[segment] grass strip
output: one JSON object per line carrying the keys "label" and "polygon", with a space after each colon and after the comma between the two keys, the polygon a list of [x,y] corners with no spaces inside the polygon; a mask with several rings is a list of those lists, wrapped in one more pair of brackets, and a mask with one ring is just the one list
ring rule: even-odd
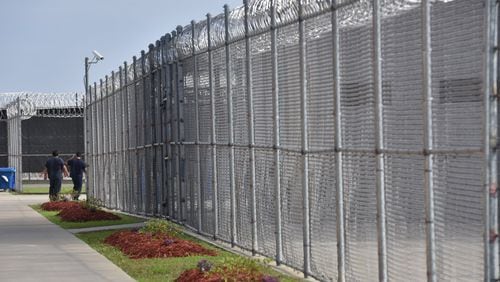
{"label": "grass strip", "polygon": [[[13,193],[20,194],[47,194],[48,196],[49,190],[49,186],[48,182],[46,186],[37,184],[34,185],[26,184],[23,185],[23,191],[21,192],[15,192]],[[61,190],[61,194],[71,194],[73,190],[73,185],[71,184],[63,184]],[[85,194],[86,192],[85,187],[82,187],[82,191],[81,194]]]}
{"label": "grass strip", "polygon": [[[179,236],[183,238],[197,243],[208,249],[214,250],[219,254],[215,257],[209,256],[198,256],[174,258],[134,259],[129,258],[116,248],[104,243],[104,239],[116,231],[97,231],[99,232],[80,233],[75,235],[126,272],[133,278],[141,282],[174,281],[183,271],[196,268],[199,261],[205,259],[214,264],[221,263],[229,258],[234,258],[239,256],[237,255],[215,247],[195,238],[185,235]],[[262,273],[274,276],[285,282],[302,281],[299,279],[289,277],[275,271],[271,268],[263,265],[261,269]]]}

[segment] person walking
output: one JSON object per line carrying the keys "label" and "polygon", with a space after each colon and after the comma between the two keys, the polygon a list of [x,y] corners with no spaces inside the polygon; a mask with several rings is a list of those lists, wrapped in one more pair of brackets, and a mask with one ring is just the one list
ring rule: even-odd
{"label": "person walking", "polygon": [[60,158],[57,150],[54,150],[51,157],[46,161],[45,168],[43,172],[45,180],[48,177],[50,183],[49,190],[49,197],[50,201],[57,201],[58,199],[61,188],[63,176],[66,177],[68,176],[68,172],[63,160]]}
{"label": "person walking", "polygon": [[67,164],[70,168],[70,176],[72,179],[74,187],[73,188],[73,200],[78,200],[81,193],[83,181],[83,174],[87,172],[86,171],[85,169],[87,165],[86,164],[81,158],[81,153],[77,152],[71,159],[67,161]]}

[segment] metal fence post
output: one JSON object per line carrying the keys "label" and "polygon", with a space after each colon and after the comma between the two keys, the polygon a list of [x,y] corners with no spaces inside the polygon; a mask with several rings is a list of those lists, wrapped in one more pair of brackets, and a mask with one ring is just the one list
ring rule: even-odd
{"label": "metal fence post", "polygon": [[17,170],[18,181],[19,185],[18,185],[20,193],[21,192],[23,192],[23,185],[22,180],[23,168],[22,155],[23,151],[22,146],[23,142],[22,141],[22,118],[23,114],[21,112],[21,108],[20,101],[19,99],[19,103],[18,130],[18,140],[17,144],[18,148],[17,152],[18,172]]}
{"label": "metal fence post", "polygon": [[104,142],[103,150],[104,154],[103,155],[104,167],[102,168],[104,172],[104,192],[103,201],[106,207],[109,207],[109,200],[108,196],[110,193],[110,184],[108,176],[109,162],[108,164],[109,156],[109,146],[110,132],[109,121],[110,117],[109,112],[109,104],[108,81],[108,75],[106,75],[104,80],[103,89],[104,96],[103,101],[103,107],[105,107],[104,114],[107,118],[103,120],[104,124],[103,128],[104,132],[103,136],[104,138],[103,142]]}
{"label": "metal fence post", "polygon": [[425,196],[426,228],[426,251],[427,273],[427,280],[431,282],[436,282],[435,257],[435,233],[434,210],[433,165],[433,156],[432,152],[433,148],[432,91],[431,45],[431,5],[430,0],[422,0],[422,49],[423,58],[422,73],[422,84],[424,107],[424,148],[425,164],[424,168],[425,174],[424,190]]}
{"label": "metal fence post", "polygon": [[497,144],[498,142],[497,129],[498,84],[498,72],[497,68],[498,58],[498,1],[491,0],[487,0],[486,5],[485,28],[486,26],[485,41],[484,76],[485,81],[483,97],[484,101],[484,125],[485,173],[485,189],[484,187],[486,202],[485,217],[485,281],[498,281],[500,277],[499,262],[498,213]]}
{"label": "metal fence post", "polygon": [[116,104],[117,96],[117,90],[115,86],[115,73],[116,72],[112,71],[111,80],[112,87],[111,96],[113,107],[113,111],[109,113],[112,115],[113,124],[111,124],[111,118],[110,120],[110,124],[112,128],[111,132],[112,132],[113,136],[111,136],[110,141],[111,146],[109,151],[113,153],[110,157],[112,161],[110,166],[116,169],[110,169],[110,188],[112,188],[114,193],[115,201],[112,200],[112,196],[110,194],[111,206],[112,208],[116,209],[118,205],[118,195],[117,174],[120,169],[119,166],[122,164],[118,164],[117,159],[117,140],[118,136],[117,131],[120,127],[116,125],[119,121],[117,118],[117,102]]}
{"label": "metal fence post", "polygon": [[[102,128],[103,134],[102,160],[103,164],[102,171],[103,169],[103,195],[102,200],[105,206],[109,207],[107,201],[108,199],[107,194],[109,190],[109,185],[107,176],[108,172],[108,167],[109,167],[107,162],[108,158],[108,149],[109,129],[108,122],[109,116],[108,97],[107,88],[107,84],[108,76],[106,75],[103,81],[101,91],[103,114],[103,124]],[[105,115],[108,118],[104,118]]]}
{"label": "metal fence post", "polygon": [[164,176],[163,155],[163,132],[162,128],[163,122],[162,123],[163,90],[164,84],[163,77],[162,52],[163,44],[157,39],[155,47],[155,54],[154,58],[155,68],[155,94],[154,98],[155,114],[154,139],[155,147],[153,159],[156,169],[155,181],[156,191],[155,203],[156,207],[155,211],[157,216],[162,216],[162,209],[161,205],[163,197],[163,180]]}
{"label": "metal fence post", "polygon": [[155,182],[154,175],[156,174],[154,162],[153,163],[155,145],[154,144],[153,134],[154,128],[153,129],[155,111],[153,103],[154,99],[154,67],[152,58],[154,50],[154,45],[150,44],[148,46],[148,51],[145,57],[145,61],[149,67],[148,67],[144,77],[145,82],[144,87],[145,90],[143,94],[145,101],[144,111],[147,113],[144,121],[145,131],[145,139],[147,140],[144,145],[144,150],[146,158],[146,180],[147,178],[146,193],[147,203],[146,210],[146,214],[150,215],[154,215]]}
{"label": "metal fence post", "polygon": [[337,247],[338,281],[343,282],[345,281],[345,238],[344,187],[343,173],[342,132],[341,107],[341,90],[340,83],[341,79],[340,74],[340,41],[339,34],[338,11],[336,8],[339,0],[332,1],[332,22],[333,70],[334,92],[335,97],[334,101],[335,125],[335,136],[336,182],[336,219],[337,241]]}
{"label": "metal fence post", "polygon": [[91,185],[90,182],[93,177],[91,170],[93,155],[93,142],[90,141],[94,139],[92,130],[93,127],[92,120],[93,117],[92,108],[91,88],[89,84],[86,91],[87,93],[85,99],[87,101],[87,105],[85,109],[88,118],[87,125],[87,132],[86,141],[89,142],[87,146],[86,150],[84,154],[87,165],[85,176],[85,188],[88,198],[90,194]]}
{"label": "metal fence post", "polygon": [[100,123],[101,134],[100,159],[100,168],[101,173],[99,181],[100,182],[98,186],[100,190],[100,195],[99,199],[103,201],[104,204],[105,202],[105,188],[106,190],[105,181],[106,169],[104,159],[105,161],[105,140],[106,142],[105,135],[104,124],[105,122],[104,115],[106,112],[104,108],[104,100],[103,81],[104,80],[100,79],[100,96],[101,116],[101,120],[100,118],[101,124]]}
{"label": "metal fence post", "polygon": [[[123,189],[123,185],[120,183],[120,179],[122,179],[122,162],[118,161],[120,160],[121,148],[119,148],[120,139],[122,138],[122,124],[123,120],[121,116],[120,117],[121,101],[121,86],[119,78],[120,73],[118,76],[118,82],[117,79],[117,73],[113,72],[114,82],[113,81],[114,93],[114,111],[115,126],[114,151],[114,160],[115,164],[114,167],[116,167],[114,183],[116,199],[115,200],[115,209],[121,209],[120,205],[121,198],[120,193],[120,189]],[[118,86],[115,86],[117,82]]]}
{"label": "metal fence post", "polygon": [[385,185],[385,172],[384,161],[385,155],[383,152],[384,148],[383,123],[382,84],[382,63],[381,40],[381,0],[373,0],[373,54],[374,58],[373,71],[375,102],[375,132],[376,146],[375,150],[376,156],[376,184],[377,206],[377,227],[378,249],[379,281],[387,281],[387,257],[386,234],[386,224]]}
{"label": "metal fence post", "polygon": [[16,126],[15,143],[15,156],[16,178],[16,182],[18,183],[17,187],[22,193],[22,178],[20,177],[22,174],[22,168],[20,167],[20,163],[19,159],[21,154],[21,150],[20,149],[22,145],[23,144],[20,144],[22,140],[21,136],[22,134],[22,120],[20,116],[20,109],[21,111],[20,102],[20,98],[18,98],[16,108],[17,106],[17,112],[15,118],[14,118]]}
{"label": "metal fence post", "polygon": [[18,119],[18,125],[17,130],[18,128],[18,132],[17,139],[18,137],[17,144],[17,174],[19,182],[18,188],[22,193],[23,189],[22,176],[23,171],[22,160],[22,151],[23,153],[22,146],[22,117],[20,101],[22,100],[19,100],[18,109],[18,116],[17,121]]}
{"label": "metal fence post", "polygon": [[[98,86],[97,81],[94,81],[94,89],[93,93],[94,97],[94,111],[95,115],[94,122],[94,129],[96,140],[95,144],[94,157],[94,164],[92,172],[94,176],[93,187],[93,197],[97,199],[99,196],[100,190],[96,187],[99,187],[99,180],[101,176],[101,172],[98,169],[100,165],[101,160],[99,155],[102,147],[101,140],[102,136],[101,129],[101,125],[102,113],[99,111],[100,107],[100,99],[98,99],[97,94]],[[100,90],[100,85],[99,88]]]}
{"label": "metal fence post", "polygon": [[[492,88],[495,89],[496,117],[492,117],[496,122],[496,141],[492,144],[497,144],[495,147],[495,156],[497,160],[496,165],[496,172],[497,178],[494,183],[497,183],[497,190],[495,206],[497,207],[497,225],[496,229],[498,235],[500,231],[500,199],[498,199],[498,168],[500,160],[498,157],[498,133],[500,129],[500,122],[498,113],[500,112],[500,104],[498,101],[498,88],[500,84],[500,61],[499,57],[500,39],[500,4],[497,0],[496,3],[489,3],[492,7],[493,15],[496,16],[496,23],[495,30],[494,34],[496,38],[494,41],[496,43],[494,51],[494,69],[495,73],[492,74],[495,86]],[[496,259],[498,266],[500,259],[500,246],[495,250],[498,255]],[[500,280],[500,265],[499,270],[495,270],[492,272],[499,273],[496,279]],[[498,245],[500,245],[500,241],[497,239]]]}
{"label": "metal fence post", "polygon": [[161,175],[159,187],[160,191],[159,202],[159,216],[164,217],[166,216],[166,206],[165,200],[167,193],[165,189],[168,187],[167,176],[167,162],[166,164],[167,156],[166,126],[166,120],[167,98],[166,100],[167,92],[167,82],[166,71],[167,67],[166,58],[166,37],[162,36],[160,39],[159,60],[160,78],[159,94],[158,101],[160,103],[159,112],[159,120],[160,122],[159,126],[160,134],[159,138],[160,152]]}
{"label": "metal fence post", "polygon": [[225,28],[226,66],[226,89],[228,114],[229,148],[229,167],[230,189],[231,199],[230,203],[231,207],[231,244],[233,248],[237,243],[237,235],[236,212],[236,200],[234,162],[234,138],[233,115],[232,84],[231,83],[232,76],[231,67],[230,44],[229,21],[229,5],[224,5],[225,24]]}
{"label": "metal fence post", "polygon": [[[183,90],[184,84],[183,71],[183,67],[181,62],[177,60],[177,66],[176,70],[177,84],[176,82],[177,90],[178,121],[179,123],[178,132],[179,144],[178,149],[179,159],[179,178],[180,182],[179,191],[179,202],[180,220],[181,222],[185,221],[185,212],[183,203],[185,203],[185,199],[182,193],[186,193],[186,187],[185,178],[186,172],[185,167],[184,142],[184,118],[183,113],[184,97]],[[177,35],[180,36],[183,30],[182,26],[177,26]]]}
{"label": "metal fence post", "polygon": [[248,127],[249,149],[250,175],[251,205],[252,212],[251,214],[252,236],[252,252],[254,256],[258,252],[257,228],[256,194],[256,183],[255,152],[254,122],[253,92],[252,85],[252,69],[251,46],[251,40],[249,32],[249,0],[243,0],[245,8],[245,31],[246,61],[246,86],[248,109]]}
{"label": "metal fence post", "polygon": [[11,157],[12,147],[12,143],[11,122],[10,118],[7,113],[6,115],[7,117],[7,156],[7,165],[10,166],[11,166],[11,161],[12,155]]}
{"label": "metal fence post", "polygon": [[132,126],[130,120],[129,95],[128,90],[129,84],[128,75],[128,66],[126,60],[123,64],[124,74],[124,87],[125,85],[124,92],[125,100],[124,102],[126,127],[125,128],[125,137],[126,135],[125,142],[125,161],[127,165],[127,174],[126,172],[127,177],[124,177],[126,185],[125,184],[124,188],[126,192],[125,198],[126,198],[124,207],[126,211],[132,211],[131,206],[131,198],[132,192],[131,194],[132,184],[132,176],[133,170],[132,172],[130,153],[131,153],[130,148],[130,127]]}
{"label": "metal fence post", "polygon": [[217,239],[218,235],[218,186],[217,171],[218,173],[217,164],[217,157],[216,134],[216,120],[215,97],[214,85],[213,66],[212,41],[211,36],[211,15],[207,13],[207,34],[208,48],[209,80],[209,86],[211,109],[211,137],[212,159],[212,179],[213,191],[212,204],[214,216],[214,239]]}
{"label": "metal fence post", "polygon": [[161,192],[159,204],[160,216],[166,216],[166,199],[168,189],[167,152],[166,127],[167,126],[166,121],[167,121],[166,112],[168,99],[167,98],[168,93],[167,84],[167,69],[168,67],[166,59],[166,36],[162,36],[160,40],[160,58],[159,67],[161,70],[160,81],[160,93],[159,100],[160,106],[159,110],[160,128],[160,147],[161,145],[160,153],[161,157],[160,161],[161,165],[161,179],[159,189],[161,189]]}
{"label": "metal fence post", "polygon": [[[175,125],[174,129],[176,137],[174,141],[175,145],[175,163],[174,184],[173,189],[177,191],[171,194],[173,195],[177,195],[177,200],[174,196],[172,199],[173,212],[175,213],[175,219],[180,223],[182,218],[181,213],[181,185],[180,158],[180,153],[181,140],[179,135],[180,133],[180,117],[179,113],[180,105],[180,101],[178,93],[179,88],[178,73],[178,62],[177,58],[175,58],[172,65],[172,95],[174,102],[172,106],[175,107],[175,116],[174,114]],[[177,31],[172,31],[172,48],[175,52],[175,43],[177,39],[176,37],[178,36]]]}
{"label": "metal fence post", "polygon": [[105,77],[105,90],[106,96],[105,100],[106,104],[106,110],[105,112],[107,116],[105,128],[106,128],[106,141],[105,139],[106,144],[105,165],[104,170],[106,171],[105,176],[107,189],[107,193],[104,199],[105,205],[110,208],[112,204],[111,198],[112,190],[112,180],[111,173],[112,175],[111,169],[112,165],[111,163],[112,155],[111,150],[112,152],[112,136],[111,121],[110,100],[112,97],[109,91],[109,84],[108,86],[110,80],[108,74]]}
{"label": "metal fence post", "polygon": [[94,196],[96,199],[100,199],[100,194],[103,187],[101,186],[102,170],[98,169],[101,165],[102,157],[102,150],[103,146],[102,141],[103,140],[102,131],[103,114],[102,110],[102,96],[100,92],[99,93],[100,97],[98,97],[98,90],[101,91],[101,78],[98,85],[98,81],[94,82],[95,107],[96,117],[95,121],[96,125],[96,136],[98,137],[96,149],[96,157],[94,169],[94,175],[96,179],[94,189]]}
{"label": "metal fence post", "polygon": [[276,261],[277,265],[281,265],[283,258],[282,225],[281,202],[281,186],[280,163],[280,157],[281,153],[280,146],[280,133],[279,126],[280,122],[279,99],[280,89],[279,91],[278,74],[278,58],[277,43],[276,4],[276,0],[272,0],[271,5],[271,45],[272,67],[272,83],[273,105],[273,137],[274,165],[275,175],[274,175],[276,215]]}
{"label": "metal fence post", "polygon": [[161,216],[161,207],[160,205],[162,197],[162,191],[161,191],[163,171],[163,166],[160,161],[160,166],[158,166],[159,155],[162,160],[161,130],[162,126],[161,115],[161,108],[162,104],[161,100],[163,83],[162,75],[161,54],[161,44],[159,39],[154,44],[154,51],[153,56],[154,70],[152,73],[154,77],[153,93],[154,94],[152,103],[154,107],[154,126],[152,126],[153,130],[153,162],[155,173],[153,176],[155,189],[154,209],[153,211],[155,216]]}
{"label": "metal fence post", "polygon": [[7,113],[6,115],[7,117],[7,165],[10,166],[11,166],[11,161],[12,155],[11,157],[12,148],[12,144],[11,122],[10,118]]}
{"label": "metal fence post", "polygon": [[121,104],[122,132],[122,161],[122,184],[123,182],[122,202],[123,210],[126,211],[127,209],[127,200],[129,189],[129,184],[128,177],[129,173],[128,146],[127,142],[128,134],[128,129],[130,125],[128,121],[128,104],[127,106],[128,92],[127,73],[123,66],[120,66],[120,70],[121,80],[120,84],[121,86]]}
{"label": "metal fence post", "polygon": [[95,110],[96,104],[95,97],[93,93],[96,89],[89,85],[89,93],[91,102],[90,106],[91,116],[91,131],[92,139],[91,146],[92,144],[91,156],[89,165],[90,169],[89,175],[86,175],[87,179],[85,180],[89,182],[87,193],[87,198],[94,197],[95,184],[96,178],[95,170],[96,164],[96,149],[98,142],[98,137],[96,133],[96,118],[97,114]]}
{"label": "metal fence post", "polygon": [[120,143],[118,149],[118,154],[120,166],[120,170],[119,174],[121,178],[116,181],[119,185],[118,189],[122,190],[121,191],[121,195],[120,202],[121,210],[125,210],[125,200],[126,186],[127,186],[125,178],[127,174],[126,172],[125,147],[125,133],[127,125],[125,118],[125,102],[124,91],[126,87],[124,84],[123,74],[123,70],[122,66],[119,66],[119,113],[120,135],[119,139],[118,139]]}
{"label": "metal fence post", "polygon": [[99,105],[100,101],[98,101],[97,96],[97,82],[94,82],[94,108],[95,116],[94,120],[95,126],[95,135],[97,138],[94,154],[93,177],[94,175],[92,194],[92,198],[98,198],[98,192],[97,188],[99,184],[100,174],[98,172],[98,168],[100,165],[100,151],[102,147],[100,143],[102,136],[100,129],[100,124],[99,120],[102,119],[102,113],[99,112]]}
{"label": "metal fence post", "polygon": [[168,217],[172,219],[174,218],[173,213],[174,196],[175,178],[175,174],[174,159],[173,154],[174,148],[172,144],[174,142],[173,135],[174,130],[173,105],[174,100],[173,97],[173,74],[172,76],[173,68],[172,63],[173,63],[170,59],[169,54],[171,51],[172,38],[171,34],[166,34],[166,46],[165,50],[166,54],[166,89],[167,93],[166,100],[167,106],[166,104],[167,127],[166,131],[167,153],[167,158],[166,162],[167,168],[167,179],[168,183],[167,188],[167,198],[166,200]]}
{"label": "metal fence post", "polygon": [[23,170],[22,165],[22,121],[21,104],[21,100],[22,99],[18,98],[17,111],[17,115],[16,119],[17,123],[17,132],[16,136],[17,140],[16,145],[16,172],[18,183],[18,187],[20,192],[24,191],[23,190],[22,177]]}
{"label": "metal fence post", "polygon": [[158,101],[159,94],[161,93],[161,69],[158,63],[159,41],[157,40],[153,45],[152,43],[153,48],[152,49],[151,60],[154,66],[154,68],[150,71],[152,76],[151,81],[152,100],[151,102],[153,111],[152,116],[152,145],[153,143],[152,152],[153,182],[154,184],[153,215],[158,216],[159,214],[159,198],[160,194],[159,183],[159,176],[161,176],[161,167],[158,167],[158,154],[160,150],[157,131],[159,127],[158,121],[159,108],[157,107],[161,104]]}
{"label": "metal fence post", "polygon": [[[122,137],[122,124],[123,120],[120,115],[121,103],[120,99],[121,93],[121,86],[120,82],[119,77],[117,82],[117,74],[113,71],[114,83],[113,81],[114,103],[114,110],[115,128],[114,149],[114,167],[118,168],[114,172],[115,178],[113,183],[115,191],[115,209],[121,209],[120,204],[121,200],[120,191],[123,187],[120,182],[120,179],[122,179],[122,168],[123,166],[120,160],[121,149],[119,147],[119,141]],[[118,83],[118,87],[114,85]]]}
{"label": "metal fence post", "polygon": [[86,138],[87,146],[85,153],[86,159],[87,164],[90,165],[90,168],[87,168],[85,178],[86,192],[88,195],[92,195],[90,191],[92,187],[91,181],[93,181],[94,177],[93,173],[91,172],[93,168],[93,163],[94,153],[93,155],[94,147],[94,139],[95,139],[93,131],[94,129],[93,121],[94,117],[93,108],[93,103],[91,86],[89,84],[86,90],[86,96],[85,100],[87,101],[87,105],[85,111],[85,113],[88,119],[86,126],[86,130],[88,131]]}
{"label": "metal fence post", "polygon": [[110,185],[108,177],[108,170],[109,166],[108,162],[109,152],[109,140],[110,136],[109,117],[109,110],[108,79],[108,75],[106,75],[104,80],[103,89],[104,96],[103,99],[103,107],[105,107],[104,114],[107,118],[103,120],[104,125],[103,126],[103,132],[104,130],[103,138],[104,136],[103,155],[104,167],[102,168],[104,171],[104,179],[103,177],[104,185],[104,192],[103,201],[105,206],[109,207],[107,194],[108,196],[110,189]]}
{"label": "metal fence post", "polygon": [[158,169],[157,164],[157,148],[156,123],[156,109],[157,85],[156,74],[159,70],[156,65],[156,60],[154,59],[156,50],[154,44],[150,44],[149,47],[148,57],[149,63],[150,86],[149,93],[151,115],[150,116],[150,126],[151,130],[150,134],[151,142],[151,146],[149,150],[151,156],[150,165],[152,168],[152,183],[150,183],[151,189],[154,189],[152,194],[153,198],[154,199],[150,199],[151,213],[156,216],[157,212],[157,199],[158,195],[157,182]]}
{"label": "metal fence post", "polygon": [[[123,96],[123,91],[126,87],[123,83],[123,71],[122,66],[118,66],[118,81],[120,85],[119,89],[120,93],[119,98],[120,96],[120,116],[118,117],[120,126],[120,146],[118,149],[118,156],[120,159],[120,161],[116,163],[120,165],[120,178],[115,181],[120,184],[117,190],[121,188],[121,195],[119,203],[119,209],[123,210],[125,207],[125,194],[127,182],[125,180],[125,175],[127,175],[125,168],[125,125],[126,127],[125,120],[125,100]],[[118,198],[117,200],[117,206],[118,204]]]}
{"label": "metal fence post", "polygon": [[305,0],[298,0],[299,12],[299,53],[300,75],[300,79],[301,123],[301,142],[302,164],[302,173],[303,219],[304,266],[304,276],[306,277],[310,276],[311,272],[310,260],[311,254],[311,249],[310,218],[309,179],[309,173],[308,152],[309,148],[308,143],[308,134],[307,91],[306,46],[304,14],[304,9],[303,5]]}
{"label": "metal fence post", "polygon": [[[92,142],[90,142],[91,146],[91,150],[90,152],[91,156],[89,160],[90,170],[90,176],[86,175],[87,187],[87,193],[93,197],[93,193],[95,185],[95,171],[94,173],[95,165],[95,149],[97,141],[97,137],[95,134],[96,127],[95,126],[95,121],[96,115],[94,111],[95,102],[94,97],[92,93],[92,88],[93,87],[89,86],[89,96],[91,104],[90,105],[90,128],[91,138]],[[89,185],[91,186],[89,189]]]}
{"label": "metal fence post", "polygon": [[6,115],[7,117],[7,165],[10,166],[11,166],[11,161],[12,155],[11,157],[12,147],[12,141],[11,124],[11,120],[7,113]]}
{"label": "metal fence post", "polygon": [[23,189],[22,176],[23,172],[22,163],[22,118],[21,103],[21,99],[19,96],[17,99],[17,112],[14,118],[15,124],[15,135],[14,150],[14,157],[16,172],[16,190],[22,193]]}
{"label": "metal fence post", "polygon": [[144,170],[143,174],[144,180],[144,186],[140,185],[141,189],[141,199],[142,211],[144,214],[148,214],[149,205],[150,205],[148,193],[150,186],[148,174],[149,174],[149,161],[148,154],[146,146],[148,142],[147,130],[148,126],[147,124],[148,118],[148,110],[146,110],[147,104],[147,95],[146,80],[147,76],[146,71],[146,52],[143,50],[141,50],[141,72],[142,90],[141,94],[142,108],[142,114],[143,118],[141,126],[142,128],[142,141],[141,148],[143,157],[141,166],[144,163],[144,167],[140,168]]}
{"label": "metal fence post", "polygon": [[[196,54],[195,43],[195,32],[196,32],[194,19],[191,23],[191,30],[192,32],[191,41],[193,64],[193,81],[195,105],[195,129],[196,133],[195,146],[196,150],[197,186],[196,184],[197,192],[197,203],[198,201],[197,218],[198,232],[201,233],[202,231],[202,212],[204,209],[204,198],[202,194],[206,192],[202,190],[201,177],[201,171],[202,167],[201,163],[200,140],[200,131],[199,108],[198,85],[198,63]],[[194,199],[191,199],[191,203],[193,203]]]}
{"label": "metal fence post", "polygon": [[[89,105],[89,97],[88,66],[89,58],[85,57],[85,85],[84,108],[84,112],[83,110],[84,118],[84,154],[83,154],[85,158],[87,163],[90,161],[90,151],[89,153],[90,143],[91,137],[89,133],[89,117],[90,117],[88,109]],[[88,171],[86,174],[85,181],[85,185],[87,193],[88,193],[89,188],[88,181]]]}
{"label": "metal fence post", "polygon": [[134,95],[134,106],[135,128],[135,132],[134,136],[135,142],[134,141],[135,146],[134,151],[135,149],[135,169],[134,173],[136,182],[134,188],[136,191],[133,196],[133,210],[138,213],[140,213],[138,205],[140,194],[139,185],[140,177],[139,179],[138,169],[140,165],[139,158],[139,153],[138,149],[139,143],[139,124],[138,115],[139,117],[138,108],[138,93],[137,88],[138,90],[137,83],[138,78],[137,71],[137,57],[133,55],[133,73]]}

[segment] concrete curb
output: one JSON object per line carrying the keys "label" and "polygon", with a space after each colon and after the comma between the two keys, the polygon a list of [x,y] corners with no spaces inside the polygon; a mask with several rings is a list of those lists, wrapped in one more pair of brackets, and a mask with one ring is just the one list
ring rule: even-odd
{"label": "concrete curb", "polygon": [[143,222],[140,223],[126,224],[124,224],[107,226],[93,227],[85,228],[69,229],[65,229],[69,232],[75,234],[79,233],[92,232],[102,231],[111,230],[125,229],[132,228],[140,228],[144,226],[146,224]]}

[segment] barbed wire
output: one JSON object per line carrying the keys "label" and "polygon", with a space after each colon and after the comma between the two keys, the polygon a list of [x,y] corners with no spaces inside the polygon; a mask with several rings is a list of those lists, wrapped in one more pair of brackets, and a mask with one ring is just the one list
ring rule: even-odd
{"label": "barbed wire", "polygon": [[80,93],[73,93],[69,92],[63,93],[47,93],[25,92],[14,92],[12,93],[0,93],[0,120],[4,120],[12,117],[19,116],[25,119],[35,116],[58,117],[77,117],[83,115],[84,99],[84,95]]}

